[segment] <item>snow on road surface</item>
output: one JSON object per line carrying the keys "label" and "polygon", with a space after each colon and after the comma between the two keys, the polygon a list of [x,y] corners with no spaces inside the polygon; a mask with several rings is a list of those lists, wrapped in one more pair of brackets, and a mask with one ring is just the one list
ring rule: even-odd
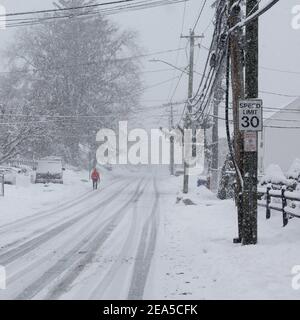
{"label": "snow on road surface", "polygon": [[132,175],[112,180],[97,191],[86,192],[70,201],[57,205],[52,209],[48,209],[0,226],[0,265],[6,266],[7,276],[7,289],[0,291],[0,299],[94,299],[119,298],[142,299],[147,278],[155,248],[158,220],[158,203],[159,195],[157,190],[155,176],[145,174],[136,176]]}
{"label": "snow on road surface", "polygon": [[[196,182],[191,179],[191,193],[189,197],[195,205],[186,206],[182,201],[175,203],[183,178],[169,177],[167,172],[148,168],[116,175],[107,174],[99,190],[94,192],[84,178],[87,173],[69,172],[65,186],[49,185],[50,195],[43,197],[44,187],[33,186],[23,193],[39,195],[27,201],[13,205],[17,198],[11,188],[6,198],[1,199],[0,246],[0,265],[7,267],[7,290],[0,290],[0,299],[191,299],[300,299],[300,292],[292,289],[292,267],[300,263],[299,253],[300,239],[299,232],[300,222],[293,219],[286,229],[281,227],[281,217],[276,214],[268,222],[264,218],[264,211],[260,210],[259,227],[259,245],[244,247],[232,244],[232,239],[236,234],[236,216],[233,201],[219,201],[208,189],[194,187]],[[3,217],[3,208],[7,215],[12,208],[14,217]]]}

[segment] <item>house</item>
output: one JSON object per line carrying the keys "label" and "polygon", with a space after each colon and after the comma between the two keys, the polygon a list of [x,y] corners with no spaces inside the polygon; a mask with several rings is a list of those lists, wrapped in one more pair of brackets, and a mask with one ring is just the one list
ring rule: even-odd
{"label": "house", "polygon": [[264,107],[264,117],[269,119],[264,121],[263,142],[260,149],[260,160],[265,169],[271,164],[278,164],[285,173],[287,171],[295,158],[300,158],[300,97],[294,101],[278,111],[268,118],[268,114],[273,113],[277,109],[268,107]]}

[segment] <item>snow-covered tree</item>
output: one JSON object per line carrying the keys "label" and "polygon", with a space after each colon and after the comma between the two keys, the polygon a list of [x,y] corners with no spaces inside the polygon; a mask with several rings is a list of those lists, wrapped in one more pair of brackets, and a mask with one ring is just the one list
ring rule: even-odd
{"label": "snow-covered tree", "polygon": [[[85,144],[92,147],[95,140],[96,132],[102,127],[114,127],[117,119],[121,119],[127,115],[131,108],[137,106],[141,90],[141,85],[138,72],[139,68],[139,61],[128,57],[135,56],[140,52],[135,43],[136,36],[133,32],[120,31],[118,27],[104,18],[92,8],[71,11],[76,15],[80,13],[84,15],[66,19],[61,17],[71,13],[67,11],[56,12],[53,19],[46,20],[42,24],[28,28],[18,34],[7,52],[10,71],[23,71],[18,73],[20,83],[26,83],[26,89],[21,100],[25,97],[30,113],[34,112],[35,116],[33,120],[44,120],[43,128],[45,132],[33,145],[39,155],[59,154],[64,156],[65,160],[78,165],[79,143]],[[82,6],[96,1],[74,0],[59,0],[55,5],[60,8],[69,8]]]}
{"label": "snow-covered tree", "polygon": [[27,86],[29,82],[21,80],[18,73],[12,73],[6,76],[2,76],[0,80],[0,95],[1,99],[0,104],[0,164],[14,157],[20,153],[26,153],[28,150],[28,144],[32,144],[35,137],[43,132],[39,122],[33,121],[35,119],[31,117],[34,113],[34,109],[29,104],[27,94],[28,90]]}
{"label": "snow-covered tree", "polygon": [[221,171],[221,176],[218,191],[218,198],[222,200],[229,199],[233,199],[235,196],[235,189],[234,187],[236,179],[235,169],[230,155],[228,154],[225,161]]}

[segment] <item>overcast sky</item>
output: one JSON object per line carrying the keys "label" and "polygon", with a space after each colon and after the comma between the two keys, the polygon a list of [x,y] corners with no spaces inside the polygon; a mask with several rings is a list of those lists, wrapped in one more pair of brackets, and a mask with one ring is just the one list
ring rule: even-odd
{"label": "overcast sky", "polygon": [[[300,74],[293,74],[270,71],[263,67],[288,70],[300,71],[300,61],[299,57],[300,47],[300,30],[293,30],[291,26],[292,15],[291,11],[293,6],[300,4],[298,0],[282,0],[260,19],[260,67],[260,90],[272,91],[290,95],[300,95]],[[121,28],[130,28],[138,31],[140,45],[149,53],[182,47],[186,46],[186,40],[180,40],[184,8],[184,2],[180,4],[134,12],[118,14],[109,18],[117,22]],[[142,76],[146,87],[151,86],[177,76],[181,73],[176,71],[148,72],[169,68],[163,63],[149,63],[147,57],[144,61],[144,67]],[[142,104],[149,107],[168,102],[178,80],[173,81],[147,90],[142,99]],[[7,12],[24,11],[51,8],[53,0],[0,0],[0,4],[6,7]],[[213,11],[210,7],[212,0],[206,6],[195,33],[200,34],[205,30],[205,38],[201,44],[208,46],[210,42],[212,31],[212,26],[210,22],[213,16]],[[186,13],[184,18],[183,33],[187,34],[195,21],[203,0],[190,0],[186,5]],[[157,54],[150,58],[162,59],[181,67],[185,67],[188,63],[185,51],[180,51],[179,53]],[[280,107],[294,99],[265,94],[259,94],[264,100],[265,106]],[[187,77],[184,76],[174,97],[174,101],[186,99],[187,93]],[[201,72],[207,53],[206,49],[196,49],[195,53],[196,61],[196,70]],[[13,39],[13,30],[0,30],[0,44],[3,49],[8,41]],[[195,89],[199,80],[199,76],[195,76]],[[158,115],[162,115],[163,111],[156,109]],[[262,5],[270,0],[261,0]]]}

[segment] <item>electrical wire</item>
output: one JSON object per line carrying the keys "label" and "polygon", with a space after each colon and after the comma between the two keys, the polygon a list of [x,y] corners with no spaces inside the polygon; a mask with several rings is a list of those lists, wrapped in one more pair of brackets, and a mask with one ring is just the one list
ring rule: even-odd
{"label": "electrical wire", "polygon": [[300,98],[300,95],[292,95],[280,93],[278,93],[270,91],[260,90],[259,92],[261,93],[273,95],[285,97],[294,98]]}
{"label": "electrical wire", "polygon": [[295,74],[300,75],[300,71],[296,71],[286,70],[273,68],[262,66],[260,66],[260,69],[271,71],[276,72],[291,74]]}
{"label": "electrical wire", "polygon": [[116,4],[136,1],[134,0],[115,0],[117,1],[112,1],[103,3],[86,5],[73,7],[67,8],[52,9],[40,10],[32,11],[18,12],[2,14],[1,13],[0,17],[7,17],[14,16],[38,14],[53,13],[65,11],[79,10],[80,9],[93,8],[101,6]]}
{"label": "electrical wire", "polygon": [[192,30],[195,31],[196,28],[199,22],[199,21],[204,9],[207,2],[207,0],[204,0],[202,5],[198,16],[194,25],[194,26]]}
{"label": "electrical wire", "polygon": [[[186,11],[186,1],[184,4],[182,18],[181,28],[181,32],[180,32],[182,35],[184,27],[185,23]],[[174,92],[171,97],[170,99],[170,97],[172,90],[173,82],[170,86],[169,92],[168,95],[168,101],[169,99],[171,104],[172,102],[172,100],[175,94]],[[183,75],[182,73],[181,76],[178,81],[175,87],[175,91],[174,89],[175,93],[178,87],[180,82]],[[175,65],[177,66],[179,58],[179,52],[178,50],[175,61]],[[183,38],[179,37],[178,47],[180,47],[180,46],[182,39]],[[184,49],[185,51],[186,49],[186,45]],[[173,73],[174,75],[175,73],[175,69]]]}
{"label": "electrical wire", "polygon": [[[216,23],[212,39],[209,50],[204,69],[203,76],[200,81],[197,92],[196,93],[190,102],[192,108],[196,106],[204,95],[203,93],[207,86],[207,82],[208,84],[210,74],[213,68],[211,67],[209,71],[209,73],[207,77],[207,80],[204,85],[202,89],[202,93],[199,95],[199,93],[203,84],[206,74],[206,71],[208,67],[209,61],[210,60],[214,45],[216,44],[216,39],[218,31],[218,27],[217,23]],[[222,19],[225,12],[226,7],[225,7],[218,18],[218,19]],[[199,96],[199,97],[195,104],[193,103],[197,96]],[[220,6],[221,2],[221,0],[218,5]]]}
{"label": "electrical wire", "polygon": [[[99,14],[105,15],[109,15],[121,12],[126,12],[134,10],[139,10],[151,8],[168,5],[184,2],[189,0],[157,0],[155,1],[140,1],[133,4],[128,5],[116,6],[112,8],[108,8],[96,11],[97,10],[87,11],[88,12],[71,13],[68,15],[61,16],[57,15],[48,16],[39,18],[19,19],[12,19],[17,21],[15,22],[10,19],[9,23],[6,23],[6,28],[15,27],[36,25],[53,20],[60,19],[71,19],[81,17],[89,17]],[[60,9],[52,9],[54,10],[61,11]],[[71,10],[68,8],[64,8],[62,9]],[[33,11],[29,13],[37,13]]]}
{"label": "electrical wire", "polygon": [[258,18],[268,11],[276,4],[281,0],[271,0],[270,2],[260,9],[240,22],[235,25],[231,28],[229,29],[228,33],[230,34],[234,32],[237,28],[241,28],[245,27],[245,26]]}

